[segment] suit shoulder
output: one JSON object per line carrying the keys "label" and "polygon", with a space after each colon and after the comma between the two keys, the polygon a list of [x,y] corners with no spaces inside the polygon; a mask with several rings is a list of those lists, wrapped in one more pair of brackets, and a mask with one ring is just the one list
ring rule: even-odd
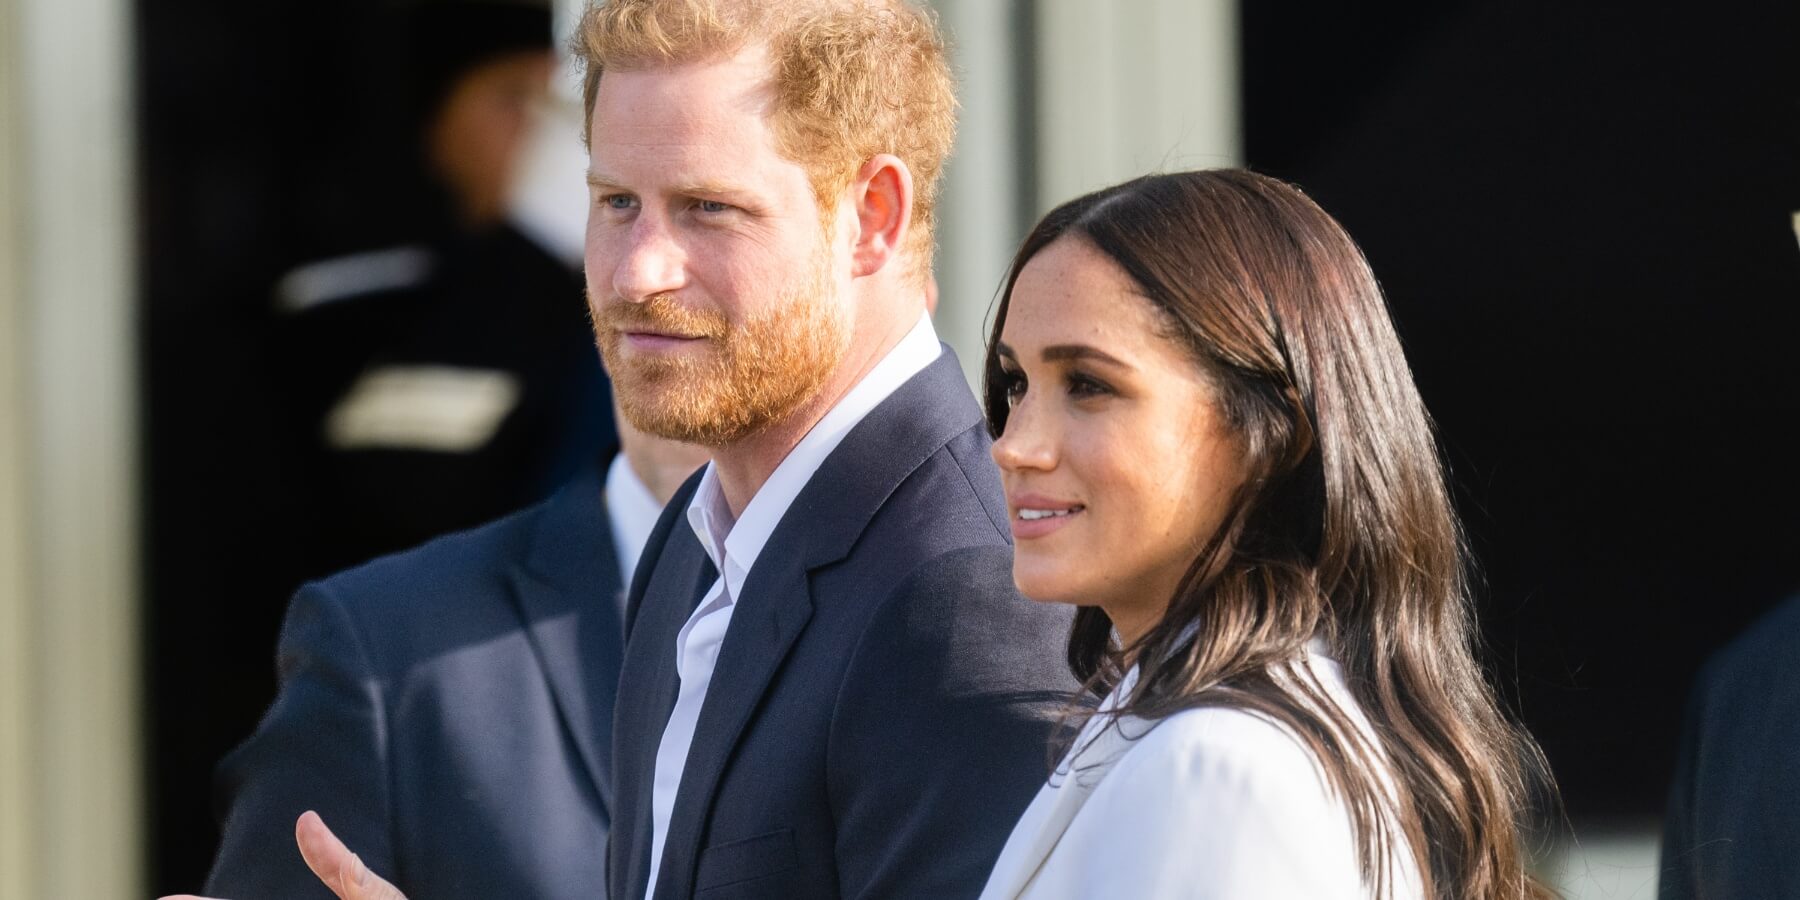
{"label": "suit shoulder", "polygon": [[1064,648],[1073,616],[1072,606],[1031,601],[1018,593],[1012,582],[1010,553],[1006,547],[980,545],[959,548],[920,560],[915,569],[901,577],[864,622],[851,659],[852,673],[844,689],[851,692],[873,680],[882,691],[907,682],[927,693],[961,684],[1039,692],[1059,703],[1074,695],[1078,687],[1064,663]]}
{"label": "suit shoulder", "polygon": [[521,559],[543,508],[541,504],[471,529],[442,536],[407,550],[378,558],[327,577],[302,589],[323,593],[340,606],[373,647],[403,648],[457,626],[514,616],[506,602],[512,570]]}
{"label": "suit shoulder", "polygon": [[1319,765],[1312,752],[1288,728],[1258,713],[1230,707],[1204,707],[1184,710],[1159,721],[1126,720],[1117,725],[1133,742],[1120,765],[1132,760],[1135,764],[1186,770],[1197,773],[1225,774],[1241,780],[1284,779],[1317,772]]}
{"label": "suit shoulder", "polygon": [[1255,713],[1230,708],[1189,709],[1152,723],[1130,718],[1113,725],[1131,739],[1097,790],[1096,800],[1181,816],[1184,810],[1208,809],[1220,814],[1226,810],[1243,825],[1252,822],[1307,822],[1307,830],[1337,831],[1345,825],[1345,814],[1315,754],[1285,727]]}
{"label": "suit shoulder", "polygon": [[[1071,835],[1089,853],[1125,861],[1144,883],[1140,896],[1161,896],[1191,886],[1194,876],[1208,879],[1207,897],[1254,895],[1324,897],[1365,896],[1350,815],[1327,781],[1318,759],[1285,727],[1256,713],[1232,708],[1210,707],[1186,710],[1151,724],[1130,718],[1118,724],[1132,740],[1095,789]],[[1421,896],[1408,866],[1396,862],[1394,896]],[[1136,838],[1118,833],[1117,822],[1154,823]],[[1389,849],[1396,861],[1409,858],[1403,846]],[[1079,768],[1065,777],[1081,778]]]}
{"label": "suit shoulder", "polygon": [[1710,659],[1702,671],[1700,683],[1707,690],[1734,689],[1746,686],[1765,686],[1773,679],[1800,683],[1800,596],[1785,601],[1759,619]]}
{"label": "suit shoulder", "polygon": [[323,579],[323,585],[344,598],[431,596],[469,583],[471,579],[504,574],[519,557],[542,508],[534,506],[470,529],[443,535],[406,550],[379,557]]}
{"label": "suit shoulder", "polygon": [[877,617],[889,626],[909,622],[912,628],[966,627],[965,621],[973,617],[992,618],[1028,628],[1016,635],[1021,641],[1041,631],[1053,633],[1058,640],[1066,636],[1073,610],[1064,604],[1034,602],[1017,592],[1012,573],[1012,554],[1009,544],[982,543],[952,548],[920,558],[912,570],[903,574],[880,607]]}
{"label": "suit shoulder", "polygon": [[972,429],[926,457],[885,500],[858,540],[859,549],[874,545],[882,558],[911,569],[911,561],[937,557],[963,548],[979,546],[997,549],[1010,560],[1011,537],[1004,509],[1004,496],[996,473],[979,443],[984,437]]}
{"label": "suit shoulder", "polygon": [[983,424],[967,430],[950,440],[943,450],[962,473],[966,481],[970,497],[983,507],[1002,542],[1010,546],[1012,540],[1002,485],[997,468],[991,460],[991,441]]}

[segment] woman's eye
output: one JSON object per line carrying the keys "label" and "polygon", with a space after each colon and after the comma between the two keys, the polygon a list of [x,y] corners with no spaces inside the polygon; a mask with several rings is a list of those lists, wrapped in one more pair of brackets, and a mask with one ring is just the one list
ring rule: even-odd
{"label": "woman's eye", "polygon": [[1102,381],[1081,373],[1073,373],[1068,376],[1068,391],[1070,395],[1079,398],[1095,397],[1113,393],[1111,387]]}
{"label": "woman's eye", "polygon": [[1026,391],[1026,380],[1021,373],[1013,372],[1004,372],[1002,387],[1004,395],[1009,407],[1014,406],[1022,399]]}

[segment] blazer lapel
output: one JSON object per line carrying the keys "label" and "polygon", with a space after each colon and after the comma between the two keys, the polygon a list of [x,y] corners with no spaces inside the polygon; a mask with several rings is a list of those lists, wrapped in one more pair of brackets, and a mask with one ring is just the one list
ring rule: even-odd
{"label": "blazer lapel", "polygon": [[723,770],[762,695],[812,614],[813,607],[804,567],[797,557],[769,556],[770,546],[759,556],[733,612],[730,625],[702,706],[676,798],[655,895],[659,897],[690,897],[701,827],[707,818]]}
{"label": "blazer lapel", "polygon": [[616,771],[632,774],[621,782],[621,828],[633,829],[631,843],[621,843],[616,831],[613,842],[631,855],[616,860],[625,897],[643,898],[649,875],[654,775],[661,739],[679,693],[679,679],[673,651],[676,635],[717,578],[717,572],[681,513],[691,498],[691,485],[675,496],[664,514],[668,528],[660,536],[653,534],[647,554],[655,550],[657,555],[640,561],[639,590],[660,597],[680,598],[678,602],[649,602],[633,612],[629,640],[632,690],[615,736]]}
{"label": "blazer lapel", "polygon": [[980,900],[1013,900],[1025,893],[1060,842],[1068,827],[1104,778],[1131,745],[1133,736],[1139,736],[1151,726],[1133,717],[1118,721],[1108,720],[1092,738],[1084,734],[1074,746],[1073,756],[1060,764],[1046,786],[1025,813],[998,861]]}
{"label": "blazer lapel", "polygon": [[525,558],[511,573],[513,596],[530,643],[548,683],[564,725],[608,816],[613,809],[611,778],[611,723],[623,648],[619,604],[623,587],[606,511],[599,468],[591,468],[564,487],[544,506]]}
{"label": "blazer lapel", "polygon": [[702,707],[673,810],[655,897],[690,897],[702,828],[713,805],[722,774],[753,713],[813,613],[809,572],[843,559],[886,500],[909,475],[953,438],[981,422],[980,414],[953,353],[946,346],[939,358],[878,405],[844,438],[789,507],[754,564],[736,604]]}

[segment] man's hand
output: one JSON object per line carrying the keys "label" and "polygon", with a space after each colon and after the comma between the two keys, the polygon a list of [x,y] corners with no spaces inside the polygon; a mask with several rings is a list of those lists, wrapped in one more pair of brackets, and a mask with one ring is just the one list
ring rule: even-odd
{"label": "man's hand", "polygon": [[330,831],[316,812],[307,811],[296,822],[296,839],[302,856],[314,874],[342,900],[407,900],[399,890],[375,874]]}
{"label": "man's hand", "polygon": [[[316,812],[307,811],[296,822],[296,840],[302,856],[314,874],[342,900],[407,900],[400,891],[368,869],[326,826]],[[160,900],[207,900],[189,895],[168,896]]]}

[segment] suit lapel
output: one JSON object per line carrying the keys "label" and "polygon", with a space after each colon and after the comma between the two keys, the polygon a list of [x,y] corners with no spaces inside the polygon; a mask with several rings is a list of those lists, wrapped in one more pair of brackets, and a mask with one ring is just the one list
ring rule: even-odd
{"label": "suit lapel", "polygon": [[692,481],[670,501],[659,534],[654,534],[640,567],[634,592],[643,601],[633,614],[628,647],[631,695],[619,719],[620,730],[614,735],[618,772],[632,774],[621,779],[621,813],[620,828],[632,830],[630,842],[613,841],[630,855],[614,858],[627,897],[643,897],[647,886],[652,839],[651,830],[655,765],[663,733],[679,694],[679,680],[674,653],[676,635],[715,581],[718,574],[688,525],[684,512],[692,495]]}
{"label": "suit lapel", "polygon": [[[737,601],[698,719],[673,810],[656,896],[690,897],[700,834],[727,762],[766,689],[811,616],[813,607],[805,570],[796,556],[769,556],[766,548],[744,585],[744,597]],[[678,859],[684,864],[667,864]]]}
{"label": "suit lapel", "polygon": [[1074,756],[1058,767],[1050,782],[1057,787],[1043,789],[1022,817],[1019,827],[1027,832],[1014,831],[997,864],[981,900],[1014,900],[1029,888],[1076,816],[1112,768],[1130,747],[1133,740],[1125,735],[1141,736],[1151,726],[1133,717],[1116,722],[1109,719],[1090,740],[1086,734],[1076,743]]}
{"label": "suit lapel", "polygon": [[[704,823],[708,820],[725,768],[764,694],[809,621],[814,607],[809,572],[843,559],[880,508],[906,478],[952,438],[981,422],[980,415],[954,356],[946,347],[936,361],[909,380],[867,415],[832,452],[789,507],[756,560],[738,599],[704,700],[673,810],[655,897],[690,897]],[[673,644],[664,652],[673,671]],[[675,694],[672,688],[666,709],[672,708]]]}
{"label": "suit lapel", "polygon": [[546,678],[565,727],[608,816],[614,810],[611,781],[611,723],[623,648],[619,609],[622,581],[605,506],[599,469],[589,469],[563,488],[543,507],[524,561],[510,572],[513,596],[531,645]]}

